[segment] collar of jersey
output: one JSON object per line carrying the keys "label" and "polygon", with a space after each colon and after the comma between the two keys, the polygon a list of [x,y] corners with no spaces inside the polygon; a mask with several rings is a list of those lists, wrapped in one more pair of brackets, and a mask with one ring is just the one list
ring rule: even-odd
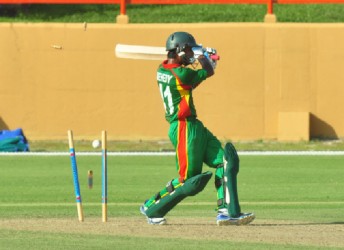
{"label": "collar of jersey", "polygon": [[173,68],[180,67],[180,64],[167,64],[167,61],[169,60],[167,60],[163,61],[163,64],[162,64],[164,68],[168,69]]}

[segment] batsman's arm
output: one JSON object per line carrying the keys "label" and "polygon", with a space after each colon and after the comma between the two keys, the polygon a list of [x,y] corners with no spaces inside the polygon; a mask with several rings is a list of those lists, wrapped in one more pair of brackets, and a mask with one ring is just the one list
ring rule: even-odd
{"label": "batsman's arm", "polygon": [[214,69],[211,63],[210,62],[205,56],[201,55],[198,58],[198,60],[201,65],[203,69],[207,71],[207,78],[213,76],[215,72],[214,73]]}

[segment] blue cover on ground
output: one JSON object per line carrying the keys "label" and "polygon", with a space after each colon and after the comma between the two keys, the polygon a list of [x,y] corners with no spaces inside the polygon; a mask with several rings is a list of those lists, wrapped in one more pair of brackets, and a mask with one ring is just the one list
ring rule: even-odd
{"label": "blue cover on ground", "polygon": [[19,129],[11,130],[4,130],[0,131],[0,151],[11,152],[29,151],[29,145],[27,140],[21,128],[17,128]]}

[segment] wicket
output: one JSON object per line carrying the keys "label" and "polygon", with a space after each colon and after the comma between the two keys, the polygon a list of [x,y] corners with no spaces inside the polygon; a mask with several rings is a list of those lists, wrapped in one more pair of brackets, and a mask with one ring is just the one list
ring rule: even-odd
{"label": "wicket", "polygon": [[102,220],[103,222],[107,222],[107,142],[106,144],[107,136],[106,131],[102,131]]}
{"label": "wicket", "polygon": [[75,193],[76,199],[77,210],[78,214],[78,218],[80,222],[84,221],[84,217],[83,213],[81,196],[80,191],[80,187],[79,182],[77,165],[75,153],[73,138],[73,134],[71,130],[68,130],[69,148],[70,152],[70,156],[72,169],[74,186]]}
{"label": "wicket", "polygon": [[[78,217],[80,222],[84,221],[83,209],[82,208],[80,189],[78,174],[74,145],[73,138],[73,134],[71,130],[68,130],[68,134],[70,153],[71,163],[72,167],[73,179],[77,205]],[[105,130],[101,132],[102,144],[102,169],[101,167],[102,175],[102,221],[107,223],[107,134]],[[93,171],[90,170],[88,173],[88,187],[92,189],[93,183]]]}

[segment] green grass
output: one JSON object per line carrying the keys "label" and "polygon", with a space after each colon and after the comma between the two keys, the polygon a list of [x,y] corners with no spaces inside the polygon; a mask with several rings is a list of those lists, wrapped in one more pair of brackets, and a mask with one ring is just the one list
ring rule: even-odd
{"label": "green grass", "polygon": [[[342,179],[344,172],[344,156],[242,156],[239,178],[239,193],[245,209],[255,210],[261,219],[286,219],[290,218],[318,222],[325,222],[344,221],[343,210],[339,209],[343,204],[342,194],[339,190],[344,190],[344,183]],[[68,156],[0,156],[0,205],[1,209],[0,218],[43,218],[48,217],[53,218],[74,217],[74,192],[71,173],[70,160]],[[156,157],[148,156],[108,156],[109,190],[110,216],[137,216],[137,205],[163,187],[167,181],[176,175],[173,156]],[[89,216],[100,216],[100,194],[101,176],[100,172],[101,160],[99,156],[77,156],[80,184],[86,212]],[[208,185],[205,191],[195,197],[190,197],[187,202],[200,202],[201,206],[178,206],[174,212],[177,216],[187,216],[191,214],[203,217],[205,209],[211,215],[215,207],[215,199],[216,195],[213,185]],[[91,168],[94,172],[94,189],[87,189],[87,172]],[[308,210],[308,214],[293,214],[298,210]],[[323,217],[321,213],[329,213],[329,216]],[[339,211],[330,214],[333,209]],[[210,170],[205,165],[204,170]]]}
{"label": "green grass", "polygon": [[[127,14],[131,23],[188,23],[211,22],[263,22],[267,9],[267,5],[241,4],[233,4],[219,5],[214,4],[210,5],[127,5]],[[36,5],[22,6],[15,10],[7,10],[1,9],[0,22],[77,22],[100,23],[114,23],[117,15],[119,14],[119,5],[52,5],[38,4]],[[317,22],[321,23],[344,22],[344,4],[299,4],[295,5],[289,4],[274,4],[274,11],[279,22],[298,22],[313,23]]]}
{"label": "green grass", "polygon": [[[344,156],[242,156],[239,177],[239,193],[242,210],[255,212],[259,220],[286,221],[296,222],[299,227],[303,225],[327,225],[344,223],[343,198],[344,183],[341,179],[344,175]],[[168,180],[176,176],[173,156],[108,156],[108,216],[115,221],[99,232],[78,232],[66,233],[56,225],[47,230],[28,227],[20,230],[0,228],[0,249],[171,249],[175,249],[170,240],[158,240],[153,237],[146,237],[134,235],[111,235],[111,231],[114,226],[117,218],[137,219],[142,224],[144,220],[138,211],[139,204],[162,188]],[[0,223],[5,220],[22,219],[25,227],[25,220],[37,220],[38,224],[51,219],[66,219],[77,221],[73,183],[69,155],[64,156],[0,156]],[[86,224],[80,225],[80,229],[94,225],[88,220],[101,218],[101,160],[99,156],[77,156],[80,185]],[[189,197],[168,214],[167,218],[204,218],[215,219],[216,194],[211,180],[203,192],[194,197]],[[254,243],[234,242],[226,241],[226,248],[243,249],[325,249],[327,248],[308,245],[269,243],[264,242]],[[205,237],[196,241],[183,238],[174,238],[183,248],[196,249],[223,249],[223,239],[210,240]],[[90,168],[94,173],[94,185],[92,190],[87,188],[87,172]],[[210,169],[205,166],[204,171]],[[106,227],[96,224],[100,228]],[[122,225],[122,230],[127,229]]]}
{"label": "green grass", "polygon": [[[330,151],[344,151],[344,140],[340,139],[341,140],[317,140],[293,142],[281,142],[273,140],[241,141],[237,141],[233,142],[236,147],[239,151]],[[140,140],[138,141],[108,141],[108,151],[114,152],[129,151],[156,151],[160,152],[167,151],[174,151],[173,147],[170,141],[166,140],[156,140],[152,141],[146,140]],[[46,141],[42,140],[38,141],[29,141],[30,151],[35,152],[64,152],[68,151],[68,142],[67,139],[63,141],[56,141],[52,140]],[[76,151],[99,151],[99,149],[93,149],[92,145],[92,141],[86,140],[77,140],[74,142]],[[222,141],[223,145],[226,141]]]}

